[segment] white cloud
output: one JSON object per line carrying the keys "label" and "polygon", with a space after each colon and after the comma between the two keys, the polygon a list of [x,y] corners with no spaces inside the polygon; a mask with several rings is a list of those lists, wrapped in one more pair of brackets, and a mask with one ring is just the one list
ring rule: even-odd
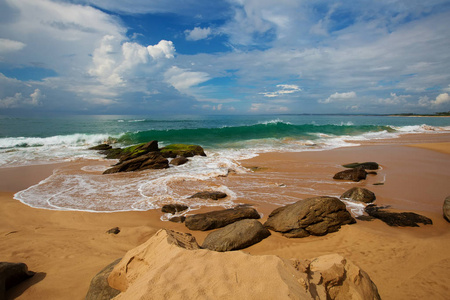
{"label": "white cloud", "polygon": [[95,76],[105,85],[114,86],[121,84],[123,81],[119,74],[114,72],[117,65],[115,50],[118,46],[119,42],[114,36],[110,35],[103,36],[103,38],[99,47],[94,50],[92,57],[93,66],[88,72],[90,75]]}
{"label": "white cloud", "polygon": [[175,48],[172,41],[162,40],[156,45],[151,45],[147,47],[148,51],[148,52],[153,59],[158,59],[163,58],[170,59],[174,57],[175,52]]}
{"label": "white cloud", "polygon": [[273,97],[278,97],[283,95],[290,94],[302,91],[303,90],[296,85],[280,84],[275,87],[281,88],[278,90],[273,92],[269,92],[259,93],[265,96],[263,97],[275,98]]}
{"label": "white cloud", "polygon": [[25,44],[21,42],[8,39],[6,39],[0,38],[0,53],[13,52],[18,51],[22,49],[26,46]]}
{"label": "white cloud", "polygon": [[434,101],[432,103],[433,106],[438,106],[442,104],[449,103],[450,101],[450,97],[448,93],[443,93],[439,95],[438,95]]}
{"label": "white cloud", "polygon": [[327,99],[317,101],[320,103],[329,103],[334,102],[345,101],[350,100],[356,98],[356,93],[353,91],[349,92],[340,93],[336,92],[328,97]]}
{"label": "white cloud", "polygon": [[195,41],[208,38],[211,34],[212,32],[210,27],[204,28],[198,27],[196,27],[192,30],[186,30],[185,32],[186,36],[186,40]]}
{"label": "white cloud", "polygon": [[35,91],[27,97],[25,97],[20,93],[15,93],[14,96],[11,96],[0,99],[0,108],[18,108],[33,107],[37,106],[41,104],[40,100],[44,97],[39,89],[35,89]]}
{"label": "white cloud", "polygon": [[31,99],[30,104],[34,106],[40,105],[41,103],[41,99],[45,98],[45,96],[41,93],[40,89],[35,89],[35,90],[30,96]]}
{"label": "white cloud", "polygon": [[266,103],[252,103],[250,108],[249,111],[249,112],[258,113],[285,113],[289,111],[289,108],[284,106],[275,105]]}
{"label": "white cloud", "polygon": [[202,72],[194,72],[173,66],[165,72],[166,81],[170,83],[174,87],[178,90],[185,93],[189,93],[189,89],[194,86],[206,81],[210,79],[209,74]]}
{"label": "white cloud", "polygon": [[398,95],[395,93],[391,93],[389,98],[380,99],[377,101],[381,104],[386,105],[397,105],[406,104],[408,98],[411,98],[411,95]]}
{"label": "white cloud", "polygon": [[434,99],[436,100],[430,100],[428,96],[426,96],[420,97],[418,104],[419,106],[428,107],[436,107],[441,106],[447,103],[450,103],[450,95],[447,93],[441,93]]}

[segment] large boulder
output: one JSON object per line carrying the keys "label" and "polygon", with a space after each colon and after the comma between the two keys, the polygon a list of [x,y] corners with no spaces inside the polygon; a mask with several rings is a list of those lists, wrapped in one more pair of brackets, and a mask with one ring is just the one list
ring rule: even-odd
{"label": "large boulder", "polygon": [[311,235],[321,236],[338,230],[342,225],[355,223],[356,221],[347,210],[345,204],[335,197],[322,196],[318,197],[308,198],[286,206],[275,209],[269,216],[268,220],[263,224],[267,228],[281,233],[285,236],[291,238],[299,238]]}
{"label": "large boulder", "polygon": [[128,147],[125,148],[121,150],[120,160],[121,162],[132,159],[150,152],[154,152],[159,151],[158,145],[158,141],[154,140],[147,143],[144,143]]}
{"label": "large boulder", "polygon": [[361,180],[366,179],[367,175],[367,172],[362,168],[352,168],[354,169],[350,169],[339,172],[334,175],[333,179],[342,180],[351,180],[357,182]]}
{"label": "large boulder", "polygon": [[449,196],[444,200],[443,209],[443,215],[445,219],[449,222],[450,222],[450,196]]}
{"label": "large boulder", "polygon": [[227,194],[223,192],[217,191],[201,191],[203,192],[199,192],[189,197],[190,198],[196,198],[205,199],[218,200],[227,197]]}
{"label": "large boulder", "polygon": [[270,235],[269,230],[264,227],[259,221],[252,219],[244,219],[226,226],[210,233],[205,239],[202,245],[202,248],[221,252],[242,249],[246,248],[261,241]]}
{"label": "large boulder", "polygon": [[236,206],[238,207],[223,210],[204,213],[188,216],[185,221],[185,226],[191,230],[199,230],[204,231],[213,229],[220,228],[233,223],[240,220],[247,219],[259,219],[260,217],[259,213],[253,208],[245,206]]}
{"label": "large boulder", "polygon": [[110,287],[107,280],[114,267],[122,260],[118,259],[113,262],[107,266],[94,276],[90,284],[89,289],[85,298],[85,300],[109,300],[113,298],[118,295],[120,291]]}
{"label": "large boulder", "polygon": [[348,190],[341,195],[340,199],[366,203],[370,203],[375,201],[376,197],[374,193],[367,189],[359,187],[354,187],[349,190]]}
{"label": "large boulder", "polygon": [[35,272],[29,271],[27,265],[23,263],[0,262],[0,299],[5,299],[5,292],[10,288],[33,276],[34,276]]}
{"label": "large boulder", "polygon": [[114,269],[108,279],[110,286],[121,291],[114,300],[131,299],[139,300],[150,299],[368,299],[372,300],[380,299],[377,288],[366,273],[354,264],[337,254],[324,255],[311,260],[297,259],[287,260],[274,255],[253,256],[241,251],[225,252],[217,252],[199,248],[192,236],[167,230],[160,230],[145,243],[129,251]]}
{"label": "large boulder", "polygon": [[379,168],[379,164],[375,162],[366,162],[362,163],[352,163],[344,165],[343,166],[343,167],[348,168],[361,168],[371,170],[376,170]]}
{"label": "large boulder", "polygon": [[390,226],[413,227],[419,227],[419,223],[426,225],[428,224],[432,224],[432,220],[424,216],[411,212],[403,212],[399,213],[395,212],[389,212],[381,208],[374,205],[370,205],[365,208],[365,212],[370,216],[381,220]]}
{"label": "large boulder", "polygon": [[111,168],[106,170],[103,174],[109,174],[123,172],[139,171],[149,169],[161,169],[168,168],[169,166],[168,160],[162,156],[159,152],[149,152],[149,153],[139,156],[135,158],[119,162],[119,163]]}

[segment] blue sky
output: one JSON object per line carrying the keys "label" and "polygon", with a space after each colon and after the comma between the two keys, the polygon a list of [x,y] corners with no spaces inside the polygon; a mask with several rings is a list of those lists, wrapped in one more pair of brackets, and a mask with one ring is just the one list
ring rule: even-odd
{"label": "blue sky", "polygon": [[325,1],[279,0],[225,0],[219,1],[189,0],[0,0],[0,114],[41,113],[108,114],[250,114],[295,113],[381,113],[404,112],[427,113],[450,110],[450,1],[386,0]]}

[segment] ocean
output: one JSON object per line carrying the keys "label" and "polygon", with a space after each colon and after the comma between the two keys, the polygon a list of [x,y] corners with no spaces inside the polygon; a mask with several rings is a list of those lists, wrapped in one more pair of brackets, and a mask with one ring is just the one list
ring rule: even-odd
{"label": "ocean", "polygon": [[[102,212],[157,209],[165,204],[174,202],[187,204],[194,210],[206,205],[213,206],[231,207],[236,204],[237,195],[231,188],[210,180],[219,176],[226,176],[230,171],[244,173],[250,171],[240,165],[239,160],[250,158],[264,152],[283,151],[319,151],[341,147],[357,146],[358,142],[397,137],[404,134],[419,133],[433,134],[450,131],[450,117],[406,117],[339,115],[319,115],[175,116],[168,117],[103,115],[95,116],[28,117],[0,116],[0,168],[5,168],[65,162],[73,162],[69,166],[55,170],[54,174],[36,185],[15,194],[15,198],[32,207],[48,209]],[[86,148],[107,142],[117,148],[145,142],[156,139],[161,147],[174,143],[199,144],[205,149],[208,157],[194,157],[188,164],[163,170],[154,170],[129,174],[100,175],[115,161],[106,160],[99,154]],[[225,201],[191,200],[188,196],[203,189],[224,191],[229,195]]]}

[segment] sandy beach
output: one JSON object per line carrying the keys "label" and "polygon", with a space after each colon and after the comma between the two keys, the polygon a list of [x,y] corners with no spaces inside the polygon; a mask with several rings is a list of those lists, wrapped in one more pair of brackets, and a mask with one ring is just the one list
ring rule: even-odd
{"label": "sandy beach", "polygon": [[[252,159],[240,162],[247,167],[259,167],[256,171],[243,174],[233,174],[213,180],[229,187],[238,194],[236,202],[253,204],[258,211],[263,214],[262,223],[266,220],[269,213],[284,203],[291,203],[293,199],[323,195],[338,196],[353,186],[360,186],[372,190],[377,196],[376,205],[389,205],[394,211],[412,211],[431,218],[434,225],[423,225],[417,228],[390,227],[379,220],[369,221],[358,220],[356,224],[344,226],[337,232],[320,237],[310,237],[299,239],[288,239],[275,232],[263,241],[242,251],[255,255],[274,254],[284,258],[311,258],[330,253],[338,253],[349,259],[368,273],[377,286],[382,299],[447,299],[450,292],[450,224],[442,218],[442,203],[450,193],[450,134],[430,134],[426,135],[412,135],[393,140],[380,140],[359,146],[323,151],[313,151],[293,153],[266,153]],[[44,165],[0,170],[0,261],[23,262],[38,274],[7,292],[7,299],[84,299],[92,277],[108,264],[121,257],[129,250],[143,243],[161,227],[193,234],[201,244],[208,232],[189,231],[183,224],[160,221],[161,212],[156,210],[141,212],[96,213],[69,211],[54,211],[31,208],[13,199],[14,193],[45,179],[57,165]],[[363,161],[377,161],[382,168],[362,182],[339,182],[331,178],[337,172],[343,170],[342,164]],[[106,234],[107,229],[118,226],[122,232],[116,235]],[[268,199],[264,202],[255,202],[255,199]]]}

